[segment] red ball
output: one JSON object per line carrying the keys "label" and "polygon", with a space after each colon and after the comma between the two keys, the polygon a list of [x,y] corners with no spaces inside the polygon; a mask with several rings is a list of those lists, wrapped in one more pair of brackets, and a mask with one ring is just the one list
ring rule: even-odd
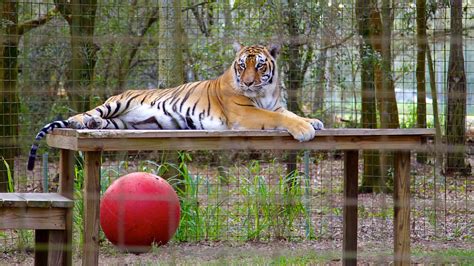
{"label": "red ball", "polygon": [[100,206],[100,223],[103,231],[108,240],[121,249],[133,252],[146,252],[151,248],[152,242],[162,246],[167,243],[172,237],[178,228],[180,217],[180,206],[178,196],[172,187],[167,181],[160,177],[152,174],[140,172],[127,174],[113,182],[103,195]]}

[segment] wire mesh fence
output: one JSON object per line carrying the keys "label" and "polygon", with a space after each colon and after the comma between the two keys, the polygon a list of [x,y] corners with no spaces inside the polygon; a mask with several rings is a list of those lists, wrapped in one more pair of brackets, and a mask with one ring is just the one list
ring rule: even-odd
{"label": "wire mesh fence", "polygon": [[[430,153],[412,154],[411,191],[412,195],[411,226],[412,243],[442,249],[445,243],[463,251],[472,250],[474,229],[473,193],[474,179],[472,174],[474,125],[473,50],[474,3],[458,1],[300,1],[165,1],[143,0],[117,1],[20,1],[1,2],[0,33],[0,187],[2,191],[55,192],[58,187],[58,152],[42,143],[34,172],[26,171],[28,153],[37,131],[47,123],[95,108],[109,97],[130,89],[163,89],[198,80],[214,79],[230,67],[234,59],[233,43],[279,45],[278,66],[279,82],[286,107],[297,114],[321,119],[327,128],[436,128],[436,150]],[[181,153],[163,152],[104,153],[101,174],[102,193],[118,177],[133,171],[151,172],[175,180],[179,175],[183,188],[180,197],[183,216],[173,243],[212,241],[262,241],[285,240],[291,243],[324,243],[320,250],[339,248],[342,238],[343,165],[341,152],[286,152],[268,150],[259,152],[225,151],[206,151]],[[359,243],[369,251],[376,245],[375,254],[366,253],[369,259],[382,254],[392,247],[393,209],[392,197],[393,169],[389,153],[374,151],[364,152],[360,155],[359,201]],[[34,239],[31,231],[0,231],[0,248],[5,252],[31,248]],[[82,208],[81,155],[77,156],[76,168],[74,225],[76,246],[81,245]],[[462,251],[460,257],[474,256]]]}

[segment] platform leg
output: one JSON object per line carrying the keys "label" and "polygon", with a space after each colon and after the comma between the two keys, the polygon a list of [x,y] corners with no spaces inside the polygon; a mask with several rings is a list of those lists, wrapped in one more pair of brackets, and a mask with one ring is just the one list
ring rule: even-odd
{"label": "platform leg", "polygon": [[[65,230],[36,230],[35,234],[35,238],[37,249],[35,246],[35,265],[72,265],[72,229],[73,220],[72,207],[66,210],[65,223],[66,227]],[[60,155],[60,170],[59,193],[64,196],[73,199],[74,169],[74,151],[66,150],[61,150]],[[47,250],[42,252],[40,251],[46,249]]]}
{"label": "platform leg", "polygon": [[[59,193],[67,198],[74,199],[74,181],[75,177],[74,164],[75,162],[74,157],[75,153],[74,151],[62,149],[60,155],[60,174]],[[61,258],[57,259],[57,266],[60,262],[63,265],[72,265],[72,256],[73,222],[73,209],[71,208],[66,211],[66,228],[64,232],[60,232],[58,236],[62,241],[63,244],[61,248],[62,250]]]}
{"label": "platform leg", "polygon": [[35,265],[48,265],[48,250],[49,234],[49,230],[35,230],[35,251],[34,249],[35,257]]}
{"label": "platform leg", "polygon": [[410,151],[397,151],[395,154],[395,161],[394,196],[394,259],[395,265],[410,265]]}
{"label": "platform leg", "polygon": [[357,212],[358,196],[358,150],[345,151],[344,158],[344,196],[343,219],[343,265],[356,265],[357,261],[357,222],[358,216]]}
{"label": "platform leg", "polygon": [[99,247],[99,215],[100,193],[100,176],[101,156],[101,152],[85,152],[84,185],[84,237],[83,256],[82,265],[98,265]]}

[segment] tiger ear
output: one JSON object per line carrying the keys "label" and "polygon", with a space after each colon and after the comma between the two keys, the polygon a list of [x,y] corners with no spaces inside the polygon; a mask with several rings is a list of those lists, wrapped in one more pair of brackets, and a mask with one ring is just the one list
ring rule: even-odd
{"label": "tiger ear", "polygon": [[238,53],[243,47],[243,45],[237,41],[236,40],[233,44],[233,48],[236,53]]}
{"label": "tiger ear", "polygon": [[276,44],[272,44],[267,47],[267,49],[268,49],[270,53],[273,58],[276,58],[280,51],[280,45]]}

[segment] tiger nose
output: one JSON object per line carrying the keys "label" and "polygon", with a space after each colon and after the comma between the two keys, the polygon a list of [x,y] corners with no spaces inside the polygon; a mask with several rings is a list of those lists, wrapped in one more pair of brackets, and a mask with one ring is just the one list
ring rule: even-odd
{"label": "tiger nose", "polygon": [[244,81],[244,84],[248,87],[249,87],[254,84],[254,81]]}

